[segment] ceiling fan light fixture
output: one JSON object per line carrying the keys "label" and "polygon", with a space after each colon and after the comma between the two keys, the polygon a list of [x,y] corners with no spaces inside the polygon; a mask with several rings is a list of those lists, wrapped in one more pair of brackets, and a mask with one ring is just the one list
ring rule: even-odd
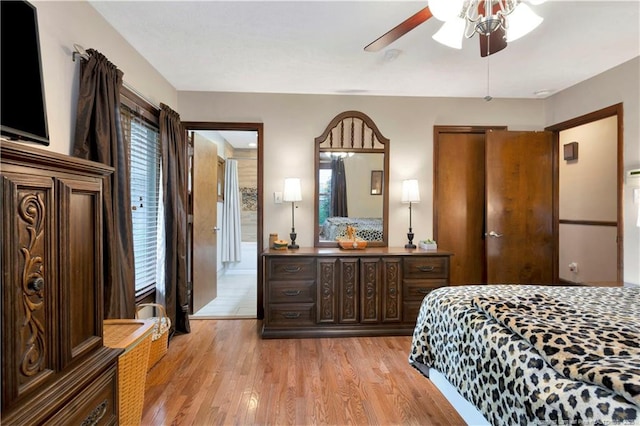
{"label": "ceiling fan light fixture", "polygon": [[458,16],[456,18],[446,21],[436,33],[431,37],[436,41],[446,46],[457,49],[462,49],[462,41],[464,36],[466,21]]}
{"label": "ceiling fan light fixture", "polygon": [[521,2],[508,17],[507,40],[509,42],[513,41],[527,34],[537,27],[542,23],[543,18],[533,12],[529,6]]}
{"label": "ceiling fan light fixture", "polygon": [[461,13],[464,1],[465,0],[429,0],[428,5],[431,12],[435,18],[441,21],[446,22],[459,16]]}
{"label": "ceiling fan light fixture", "polygon": [[491,15],[487,17],[483,17],[476,23],[475,28],[475,32],[482,35],[488,35],[499,28],[502,24],[502,20],[499,15]]}

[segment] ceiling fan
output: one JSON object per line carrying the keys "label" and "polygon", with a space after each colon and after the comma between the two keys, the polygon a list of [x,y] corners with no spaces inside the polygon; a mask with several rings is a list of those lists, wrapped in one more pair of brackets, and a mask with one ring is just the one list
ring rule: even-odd
{"label": "ceiling fan", "polygon": [[[484,57],[498,52],[506,48],[508,41],[512,41],[530,32],[542,22],[543,18],[535,14],[528,5],[524,4],[522,0],[428,0],[428,6],[419,11],[365,47],[364,51],[371,52],[379,51],[392,43],[419,25],[433,17],[444,22],[440,30],[431,37],[435,40],[450,47],[461,49],[463,37],[471,38],[474,34],[478,34],[480,45],[480,55]],[[528,0],[532,4],[540,4],[545,0]]]}

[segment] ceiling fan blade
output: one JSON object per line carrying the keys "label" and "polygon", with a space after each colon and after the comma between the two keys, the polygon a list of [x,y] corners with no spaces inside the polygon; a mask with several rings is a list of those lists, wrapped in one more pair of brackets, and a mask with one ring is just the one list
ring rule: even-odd
{"label": "ceiling fan blade", "polygon": [[479,34],[480,46],[480,51],[481,57],[485,57],[498,52],[502,50],[507,47],[506,34],[504,27],[500,27],[492,32],[491,32],[489,36]]}
{"label": "ceiling fan blade", "polygon": [[429,19],[433,16],[428,6],[427,6],[404,21],[374,41],[365,47],[364,50],[368,52],[376,52],[386,47],[416,27]]}

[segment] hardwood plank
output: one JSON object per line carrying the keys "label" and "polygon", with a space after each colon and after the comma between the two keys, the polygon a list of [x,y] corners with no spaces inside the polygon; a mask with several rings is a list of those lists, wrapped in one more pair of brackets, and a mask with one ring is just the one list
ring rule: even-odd
{"label": "hardwood plank", "polygon": [[384,337],[296,339],[261,339],[259,335],[260,320],[191,320],[191,334],[175,336],[171,341],[167,355],[148,373],[142,425],[245,425],[258,424],[299,425],[319,424],[328,425],[356,424],[413,425],[463,425],[464,421],[430,382],[408,364],[407,358],[411,340],[410,336]]}

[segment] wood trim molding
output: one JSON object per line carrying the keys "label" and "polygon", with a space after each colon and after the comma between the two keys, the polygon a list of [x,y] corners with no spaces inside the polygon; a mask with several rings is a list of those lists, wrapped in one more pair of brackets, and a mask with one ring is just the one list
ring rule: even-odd
{"label": "wood trim molding", "polygon": [[613,226],[618,227],[618,222],[605,221],[575,220],[559,219],[559,224],[577,225],[592,226]]}

